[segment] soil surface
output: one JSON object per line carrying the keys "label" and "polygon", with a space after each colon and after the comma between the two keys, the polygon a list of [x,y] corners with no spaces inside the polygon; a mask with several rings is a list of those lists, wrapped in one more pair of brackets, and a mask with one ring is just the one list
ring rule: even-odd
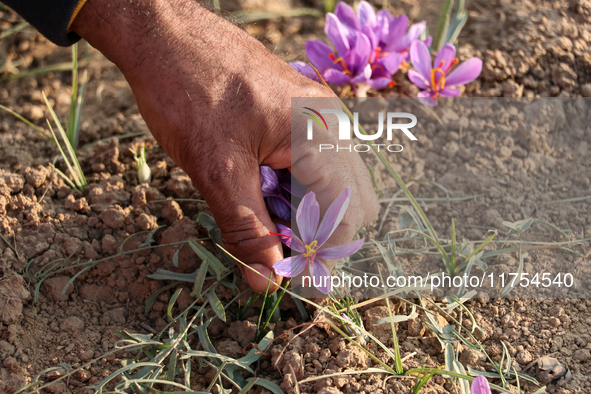
{"label": "soil surface", "polygon": [[[144,311],[147,298],[168,283],[147,278],[159,268],[193,273],[200,261],[189,248],[166,247],[118,255],[122,243],[124,251],[136,249],[146,240],[146,233],[165,225],[153,235],[156,246],[207,237],[207,230],[194,220],[208,209],[189,179],[151,138],[122,73],[88,45],[80,44],[81,59],[90,76],[82,116],[79,158],[89,185],[83,192],[71,190],[48,164],[64,167],[55,144],[4,111],[0,112],[0,390],[9,394],[24,386],[40,371],[66,363],[76,367],[98,358],[91,366],[47,388],[48,393],[83,393],[121,366],[121,352],[102,357],[120,339],[115,331],[150,333],[166,327],[166,306],[176,287],[161,292],[149,312]],[[550,222],[576,240],[591,238],[591,199],[550,205],[550,201],[591,195],[591,114],[591,100],[564,100],[528,110],[523,100],[518,111],[479,107],[478,101],[443,104],[433,110],[446,127],[441,128],[435,120],[419,132],[423,138],[402,153],[387,156],[405,181],[425,179],[443,186],[457,197],[480,195],[462,202],[426,202],[427,215],[442,238],[449,237],[452,217],[460,239],[484,241],[490,228],[508,234],[502,222],[534,218]],[[459,38],[459,59],[481,56],[485,66],[479,79],[465,88],[466,97],[591,97],[591,3],[587,0],[550,1],[526,0],[517,2],[476,0],[468,2],[469,20]],[[495,299],[479,296],[466,303],[483,332],[476,335],[494,361],[500,361],[504,341],[516,370],[521,372],[541,356],[552,356],[570,370],[570,379],[547,380],[532,367],[527,371],[546,385],[549,393],[590,393],[591,387],[591,315],[589,255],[589,241],[569,247],[576,253],[549,247],[531,251],[525,263],[536,267],[549,265],[576,273],[576,289],[565,298]],[[320,325],[290,330],[303,321],[288,299],[282,307],[282,320],[271,326],[278,339],[255,367],[257,375],[278,383],[286,393],[296,392],[295,382],[311,377],[378,366],[361,351]],[[70,109],[71,73],[53,72],[0,82],[0,103],[42,127],[49,115],[41,94],[44,90],[62,120]],[[305,41],[322,37],[323,19],[307,16],[269,20],[243,26],[285,60],[303,59]],[[23,70],[70,61],[70,50],[54,46],[29,27],[0,42],[0,56]],[[405,368],[437,367],[445,363],[441,346],[431,330],[420,321],[423,316],[396,325]],[[299,392],[342,393],[408,393],[415,380],[364,374],[326,378],[299,385]],[[258,312],[256,307],[239,322],[235,309],[229,311],[227,324],[215,319],[208,329],[218,353],[238,358],[254,338]],[[412,21],[426,20],[435,32],[441,1],[390,0],[387,5],[395,15],[406,13]],[[279,11],[304,6],[322,9],[321,0],[293,4],[289,1],[238,0],[222,2],[223,11]],[[383,300],[359,309],[366,328],[388,346],[393,346],[389,325],[374,325],[389,312]],[[81,268],[66,269],[47,278],[36,295],[39,273],[56,267],[60,260],[72,256],[68,263],[94,261],[115,256],[80,274],[63,295],[62,289]],[[399,226],[399,208],[384,201],[373,237],[380,238]],[[132,152],[144,146],[153,175],[150,186],[138,184]],[[526,241],[565,242],[565,236],[547,226],[536,224],[523,236]],[[393,198],[399,190],[378,161],[372,158],[381,199]],[[477,370],[491,369],[483,355],[459,345],[460,362]],[[368,94],[389,97],[416,95],[416,89],[399,74],[396,87]],[[441,188],[433,183],[414,182],[411,189],[416,197],[446,197]],[[422,393],[455,392],[450,380],[436,375]],[[195,391],[205,390],[216,372],[204,367],[193,373]],[[402,256],[405,267],[430,267],[437,263],[432,257]],[[8,11],[0,13],[0,28],[4,30],[21,22],[17,16]],[[511,268],[517,265],[516,253],[492,259],[498,264]],[[182,309],[193,301],[187,285],[176,303]],[[556,117],[555,124],[536,123],[537,110]],[[393,313],[409,315],[410,305],[393,300]],[[231,300],[233,293],[221,287],[217,292],[222,303]],[[521,392],[533,393],[538,387],[521,381]],[[375,346],[368,347],[381,360],[387,355]],[[43,379],[57,379],[64,369],[50,372]],[[440,316],[440,327],[450,323]],[[345,97],[351,92],[338,90]]]}

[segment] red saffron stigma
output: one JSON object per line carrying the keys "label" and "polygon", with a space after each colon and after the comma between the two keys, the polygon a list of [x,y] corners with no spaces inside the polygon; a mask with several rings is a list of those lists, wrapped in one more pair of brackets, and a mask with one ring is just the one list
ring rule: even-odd
{"label": "red saffron stigma", "polygon": [[285,237],[302,243],[303,245],[304,243],[304,242],[298,239],[284,234],[272,232],[269,232],[270,235],[276,235],[281,237]]}
{"label": "red saffron stigma", "polygon": [[394,81],[390,81],[388,85],[389,88],[390,86],[390,88],[396,85],[396,82]]}
{"label": "red saffron stigma", "polygon": [[452,62],[450,63],[449,67],[445,70],[445,74],[447,74],[453,65],[454,65],[459,62],[458,58],[454,58]]}

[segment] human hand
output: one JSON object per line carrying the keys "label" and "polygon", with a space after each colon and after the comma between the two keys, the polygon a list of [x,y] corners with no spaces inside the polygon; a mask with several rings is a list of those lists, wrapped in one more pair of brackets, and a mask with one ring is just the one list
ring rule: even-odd
{"label": "human hand", "polygon": [[[291,124],[291,97],[335,97],[330,90],[302,76],[243,31],[190,0],[155,0],[148,2],[114,2],[110,0],[88,0],[76,18],[71,28],[118,66],[130,84],[142,115],[154,137],[168,154],[190,177],[208,204],[221,231],[224,248],[269,279],[272,265],[284,257],[279,237],[268,234],[276,231],[263,200],[259,177],[259,165],[265,165],[276,169],[293,167],[296,178],[310,190],[315,192],[323,212],[345,187],[351,186],[353,191],[350,207],[340,227],[330,241],[333,245],[347,242],[363,224],[376,219],[377,202],[367,169],[357,154],[318,154],[317,149],[303,140],[295,139],[299,146],[292,149]],[[241,266],[242,273],[253,290],[263,292],[267,287],[267,279]],[[323,138],[328,141],[337,137],[326,134]]]}

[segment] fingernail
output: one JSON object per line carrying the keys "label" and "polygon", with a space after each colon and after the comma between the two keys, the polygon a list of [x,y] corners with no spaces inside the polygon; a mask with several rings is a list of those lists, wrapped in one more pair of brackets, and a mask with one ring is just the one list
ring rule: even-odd
{"label": "fingernail", "polygon": [[270,268],[262,264],[255,263],[255,264],[248,265],[253,269],[259,272],[259,274],[250,269],[245,268],[244,272],[246,280],[252,289],[256,292],[260,292],[264,293],[266,291],[269,278],[272,282],[269,288],[269,291],[275,287],[275,281],[276,279]]}

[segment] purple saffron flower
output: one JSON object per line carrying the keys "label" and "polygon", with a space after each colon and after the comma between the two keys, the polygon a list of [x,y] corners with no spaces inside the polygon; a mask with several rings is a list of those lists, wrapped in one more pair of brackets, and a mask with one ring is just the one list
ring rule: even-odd
{"label": "purple saffron flower", "polygon": [[321,72],[324,79],[329,82],[339,85],[365,83],[370,79],[372,71],[369,62],[372,49],[370,42],[367,36],[360,32],[349,32],[332,12],[326,15],[326,21],[325,32],[328,37],[336,49],[336,54],[332,50],[328,44],[318,40],[314,40],[306,42],[306,53],[311,63]]}
{"label": "purple saffron flower", "polygon": [[266,166],[260,166],[260,178],[263,195],[267,202],[270,210],[274,214],[279,218],[287,221],[291,220],[291,211],[293,210],[293,206],[288,198],[291,193],[291,180],[288,171],[287,174],[283,174],[284,170],[274,170]]}
{"label": "purple saffron flower", "polygon": [[297,209],[296,220],[300,236],[299,238],[289,227],[277,224],[278,234],[284,244],[294,251],[301,254],[285,258],[274,264],[273,269],[276,274],[290,278],[297,276],[305,269],[307,274],[311,279],[314,286],[327,295],[331,290],[330,270],[317,258],[338,259],[349,256],[357,252],[364,243],[363,239],[358,240],[337,246],[320,250],[320,249],[332,235],[342,220],[348,207],[351,197],[351,188],[347,187],[335,200],[330,206],[319,225],[320,208],[314,193],[310,192],[305,195]]}
{"label": "purple saffron flower", "polygon": [[[472,394],[491,394],[491,390],[488,382],[484,376],[478,375],[474,380],[471,387]],[[510,394],[505,392],[500,394]]]}
{"label": "purple saffron flower", "polygon": [[344,325],[350,337],[356,337],[361,335],[361,330],[349,316],[345,314],[342,314],[341,316],[345,324]]}
{"label": "purple saffron flower", "polygon": [[431,56],[427,47],[423,42],[415,41],[410,48],[410,57],[416,70],[408,70],[408,78],[418,87],[425,90],[419,92],[418,96],[423,104],[431,106],[437,105],[437,96],[448,97],[456,97],[461,93],[460,90],[451,87],[465,84],[470,82],[477,78],[482,69],[482,60],[474,57],[467,60],[452,69],[452,68],[459,60],[455,57],[457,49],[451,44],[447,44],[439,50],[432,65],[431,62]]}

